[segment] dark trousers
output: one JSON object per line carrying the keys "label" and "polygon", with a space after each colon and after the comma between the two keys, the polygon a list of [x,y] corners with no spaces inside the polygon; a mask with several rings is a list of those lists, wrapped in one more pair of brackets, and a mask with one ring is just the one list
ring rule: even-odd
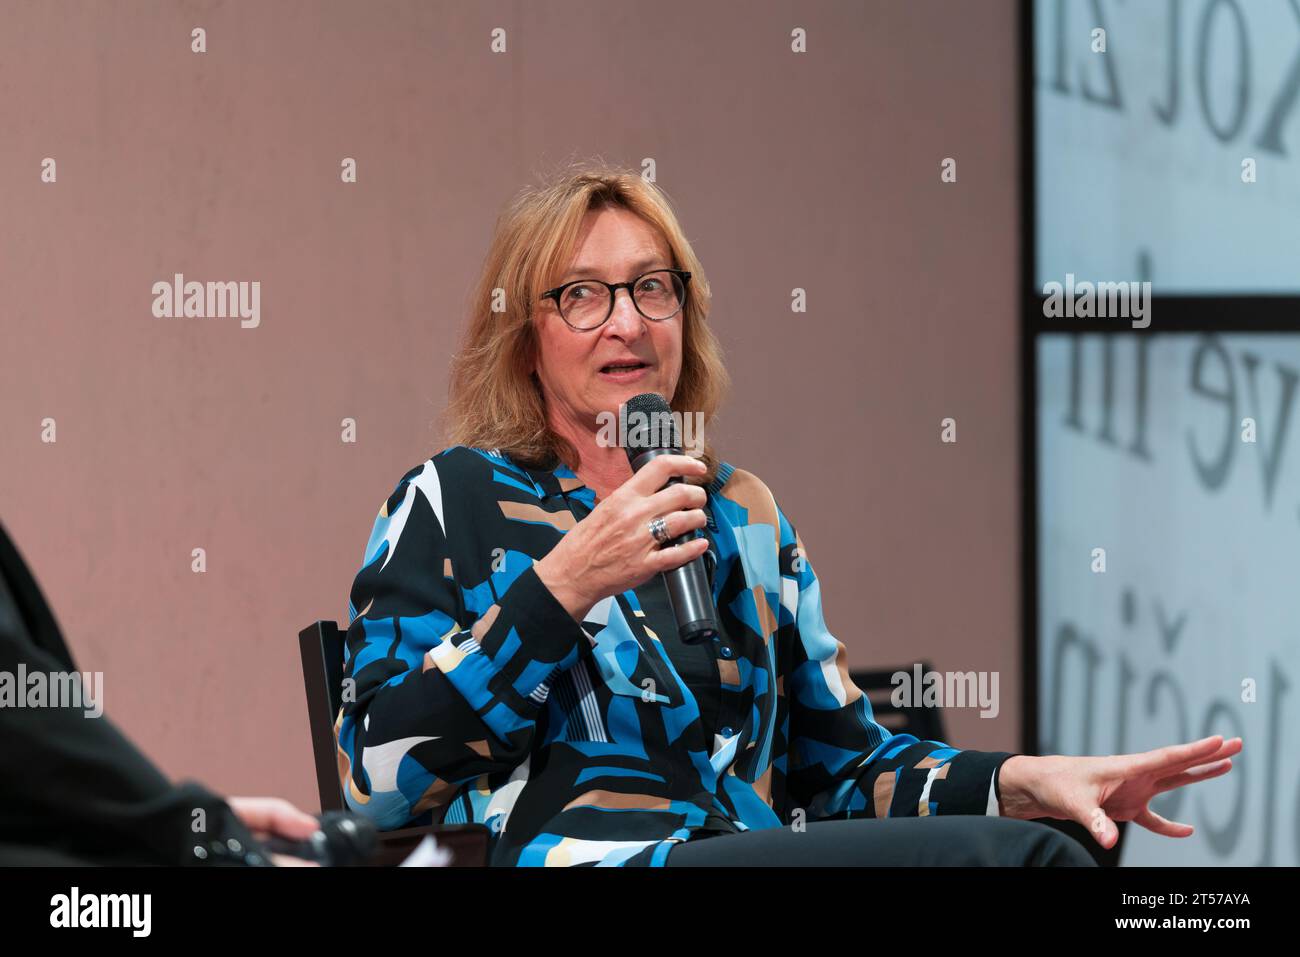
{"label": "dark trousers", "polygon": [[1042,823],[999,817],[953,815],[917,818],[827,820],[808,823],[802,832],[786,827],[754,830],[733,834],[702,834],[670,850],[666,866],[1096,866],[1096,862],[1078,841]]}

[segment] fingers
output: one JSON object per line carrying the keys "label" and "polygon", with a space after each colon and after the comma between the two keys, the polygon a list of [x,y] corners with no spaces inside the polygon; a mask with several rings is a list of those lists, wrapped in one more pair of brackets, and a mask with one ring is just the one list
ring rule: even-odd
{"label": "fingers", "polygon": [[1188,837],[1195,831],[1191,825],[1169,821],[1147,808],[1134,818],[1135,822],[1158,834],[1170,837]]}
{"label": "fingers", "polygon": [[1128,771],[1132,773],[1147,773],[1170,774],[1204,762],[1221,751],[1226,755],[1236,753],[1241,748],[1241,738],[1236,738],[1229,742],[1231,749],[1224,743],[1221,735],[1214,735],[1195,742],[1163,747],[1132,756]]}
{"label": "fingers", "polygon": [[692,509],[688,510],[671,512],[663,516],[666,534],[672,539],[696,529],[703,528],[707,523],[707,517],[702,509]]}
{"label": "fingers", "polygon": [[679,482],[662,489],[647,497],[645,501],[646,508],[655,514],[660,515],[686,508],[700,508],[707,503],[707,492],[703,487]]}
{"label": "fingers", "polygon": [[640,495],[650,496],[662,489],[674,475],[685,477],[700,476],[707,473],[707,466],[703,461],[684,454],[663,454],[655,457],[634,474],[628,482]]}
{"label": "fingers", "polygon": [[1117,824],[1099,807],[1094,807],[1087,813],[1074,819],[1087,828],[1089,833],[1103,849],[1109,850],[1118,840],[1119,834]]}
{"label": "fingers", "polygon": [[312,816],[302,811],[284,799],[273,797],[229,797],[227,803],[246,827],[253,831],[293,839],[306,839],[320,829],[320,823]]}
{"label": "fingers", "polygon": [[271,854],[271,860],[275,866],[284,867],[319,867],[320,863],[282,854]]}
{"label": "fingers", "polygon": [[1183,786],[1221,776],[1231,770],[1232,764],[1230,757],[1221,760],[1191,768],[1181,773],[1155,781],[1154,788],[1154,794],[1162,793]]}
{"label": "fingers", "polygon": [[1243,740],[1238,737],[1225,741],[1218,751],[1211,755],[1207,760],[1212,762],[1216,762],[1224,758],[1230,757],[1241,752],[1243,748]]}
{"label": "fingers", "polygon": [[709,543],[707,538],[700,537],[692,539],[685,544],[665,547],[652,552],[648,560],[648,564],[653,573],[667,571],[678,567],[702,555],[708,548]]}

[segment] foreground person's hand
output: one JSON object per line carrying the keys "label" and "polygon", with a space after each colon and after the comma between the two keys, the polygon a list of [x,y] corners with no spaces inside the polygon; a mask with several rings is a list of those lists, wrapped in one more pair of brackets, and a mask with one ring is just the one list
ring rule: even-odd
{"label": "foreground person's hand", "polygon": [[[292,840],[307,840],[321,827],[319,821],[286,800],[274,797],[228,797],[226,802],[258,841],[263,841],[272,836]],[[320,866],[314,862],[281,854],[270,854],[271,860],[278,866]]]}

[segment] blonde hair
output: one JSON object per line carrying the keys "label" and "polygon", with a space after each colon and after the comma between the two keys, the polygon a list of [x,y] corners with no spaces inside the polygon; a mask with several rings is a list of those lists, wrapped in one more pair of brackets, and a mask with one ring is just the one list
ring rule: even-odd
{"label": "blonde hair", "polygon": [[[524,465],[552,468],[561,462],[576,470],[580,462],[573,444],[550,428],[540,384],[532,371],[539,349],[533,309],[542,292],[556,285],[576,249],[583,218],[591,209],[614,208],[630,211],[658,230],[669,246],[674,267],[691,272],[683,315],[681,369],[670,407],[685,414],[700,413],[706,435],[729,384],[718,341],[706,321],[712,299],[705,274],[663,191],[636,173],[606,165],[581,165],[561,172],[548,184],[526,187],[500,217],[471,301],[469,322],[451,366],[448,406],[444,414],[444,433],[449,444],[502,450]],[[702,484],[713,481],[720,463],[706,438],[701,457],[709,469],[705,477],[690,480]],[[492,311],[500,289],[504,293],[501,311]]]}

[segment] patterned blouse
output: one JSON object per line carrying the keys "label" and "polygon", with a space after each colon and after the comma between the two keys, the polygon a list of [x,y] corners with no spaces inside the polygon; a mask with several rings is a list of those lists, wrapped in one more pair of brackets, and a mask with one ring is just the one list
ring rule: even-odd
{"label": "patterned blouse", "polygon": [[662,865],[674,845],[704,832],[799,826],[822,818],[997,814],[996,771],[1012,753],[971,751],[888,731],[874,720],[868,698],[849,680],[845,647],[824,624],[819,584],[799,536],[765,485],[754,475],[723,462],[706,492],[713,589],[722,635],[688,647],[655,631],[642,604],[655,582],[597,602],[579,625],[536,575],[532,565],[595,506],[595,494],[564,464],[552,471],[520,466],[500,451],[453,446],[407,472],[381,507],[350,594],[343,704],[336,724],[341,780],[349,807],[386,830],[426,823],[480,822],[491,827],[493,865]]}

